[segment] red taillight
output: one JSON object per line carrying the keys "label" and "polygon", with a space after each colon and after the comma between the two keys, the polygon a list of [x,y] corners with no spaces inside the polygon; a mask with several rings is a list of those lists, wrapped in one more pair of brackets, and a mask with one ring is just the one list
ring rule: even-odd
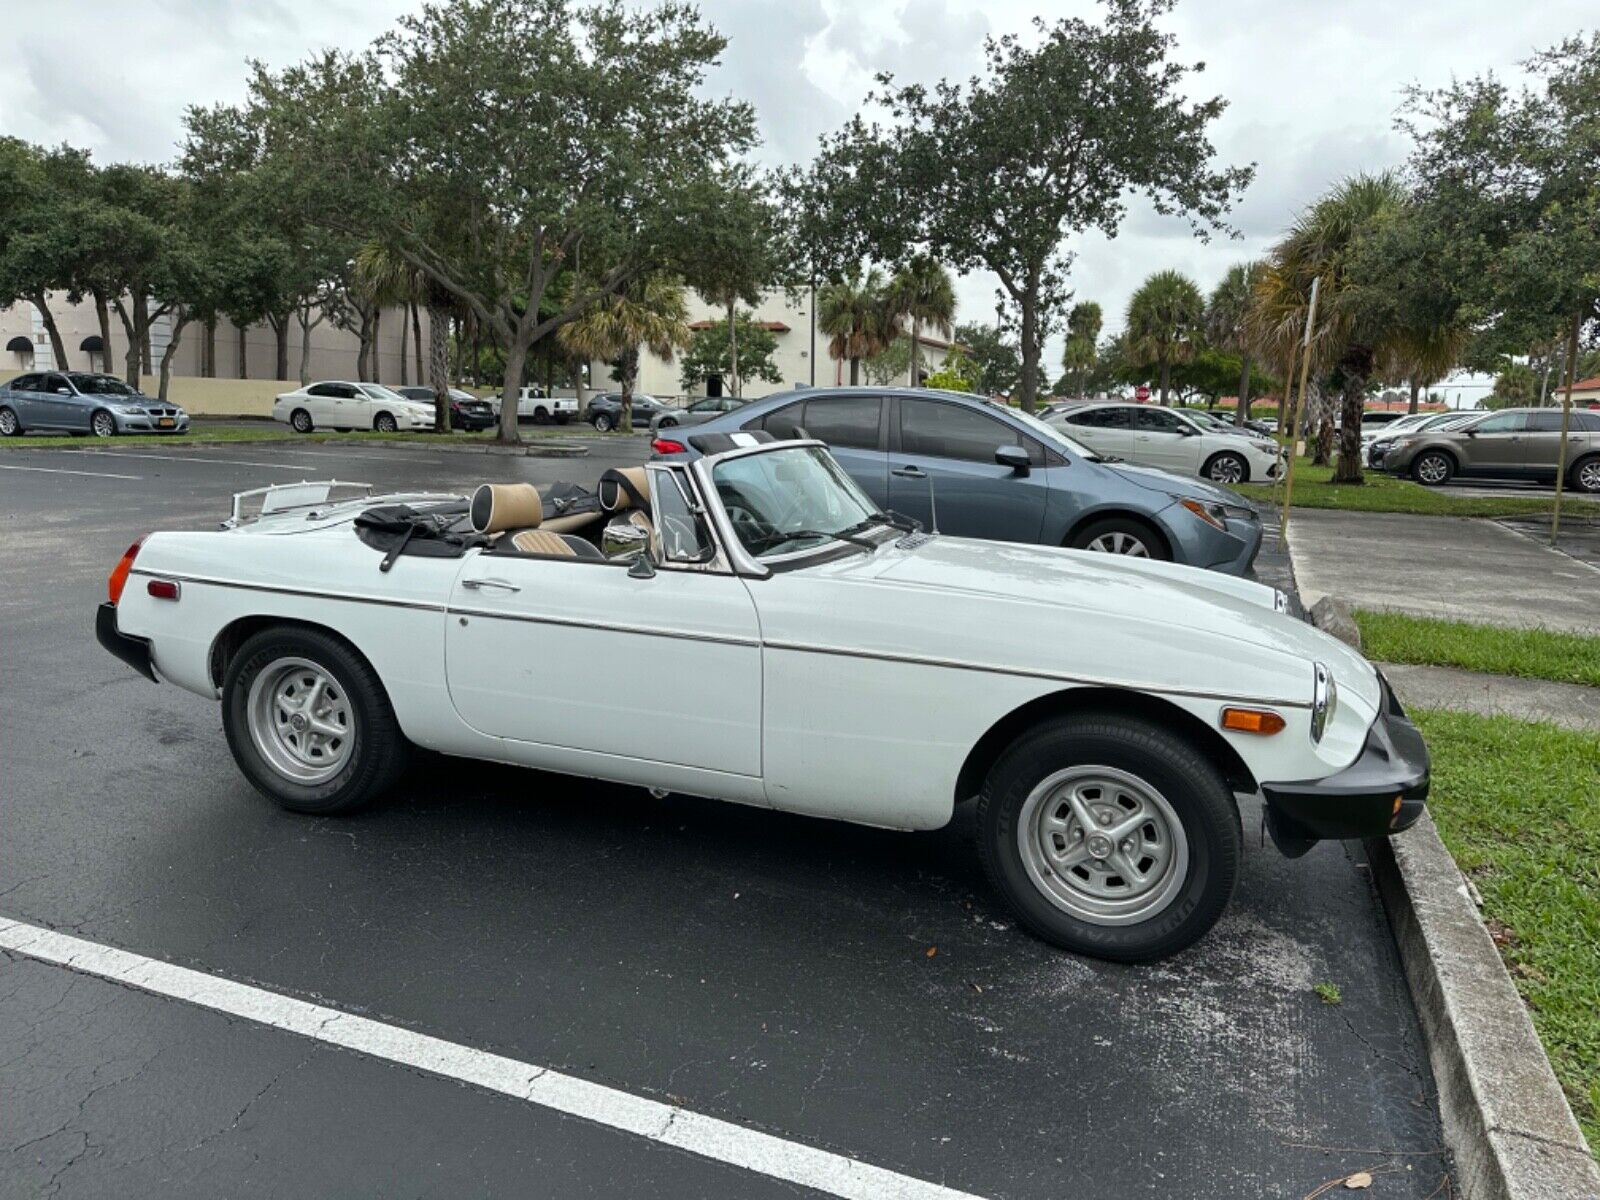
{"label": "red taillight", "polygon": [[657,438],[650,443],[653,452],[664,455],[683,453],[687,451],[685,445],[675,440],[664,438]]}
{"label": "red taillight", "polygon": [[180,593],[179,584],[175,581],[151,579],[146,587],[149,595],[155,598],[175,601],[179,599]]}
{"label": "red taillight", "polygon": [[141,538],[130,546],[118,562],[108,577],[108,599],[114,605],[118,603],[125,587],[132,565],[144,539]]}

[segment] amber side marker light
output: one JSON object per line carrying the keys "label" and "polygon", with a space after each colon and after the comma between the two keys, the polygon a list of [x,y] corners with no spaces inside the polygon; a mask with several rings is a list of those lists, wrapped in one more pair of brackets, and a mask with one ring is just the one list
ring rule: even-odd
{"label": "amber side marker light", "polygon": [[1226,729],[1254,734],[1271,735],[1282,731],[1286,725],[1285,720],[1278,713],[1268,710],[1230,707],[1223,709],[1221,717],[1221,726]]}
{"label": "amber side marker light", "polygon": [[114,605],[118,603],[125,588],[132,565],[144,539],[142,538],[130,546],[120,559],[108,577],[108,598],[110,603]]}

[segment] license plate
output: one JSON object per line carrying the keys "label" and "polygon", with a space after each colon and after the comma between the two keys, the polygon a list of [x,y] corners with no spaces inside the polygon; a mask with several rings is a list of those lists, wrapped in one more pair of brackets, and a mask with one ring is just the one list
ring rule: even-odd
{"label": "license plate", "polygon": [[159,418],[157,424],[159,428],[170,428],[175,426],[175,418]]}

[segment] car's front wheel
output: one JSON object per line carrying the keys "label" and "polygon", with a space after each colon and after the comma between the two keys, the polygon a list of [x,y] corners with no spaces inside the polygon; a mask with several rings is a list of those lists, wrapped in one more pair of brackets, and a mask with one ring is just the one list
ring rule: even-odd
{"label": "car's front wheel", "polygon": [[11,437],[20,436],[24,431],[13,409],[5,406],[0,406],[0,436]]}
{"label": "car's front wheel", "polygon": [[298,812],[325,815],[353,810],[389,788],[404,768],[408,747],[381,683],[369,664],[348,646],[325,632],[295,627],[279,627],[249,637],[232,658],[224,675],[223,720],[228,743],[238,765],[253,785],[284,808]]}
{"label": "car's front wheel", "polygon": [[390,413],[384,412],[377,415],[374,422],[374,430],[383,433],[392,433],[398,430],[396,418]]}
{"label": "car's front wheel", "polygon": [[291,416],[290,423],[292,428],[299,433],[306,434],[313,431],[314,425],[311,417],[308,411],[302,408],[294,411]]}
{"label": "car's front wheel", "polygon": [[593,424],[597,432],[604,433],[609,432],[613,427],[613,422],[609,415],[602,413],[594,415]]}
{"label": "car's front wheel", "polygon": [[979,805],[979,850],[987,874],[1029,931],[1067,950],[1123,962],[1152,961],[1178,952],[1202,937],[1217,921],[1233,894],[1242,847],[1240,816],[1222,771],[1190,743],[1158,725],[1134,717],[1082,715],[1051,720],[1025,733],[1002,755],[989,774]]}
{"label": "car's front wheel", "polygon": [[1249,478],[1249,467],[1247,461],[1239,454],[1229,451],[1215,454],[1206,464],[1204,473],[1207,478],[1214,482],[1226,485],[1233,485],[1247,482]]}
{"label": "car's front wheel", "polygon": [[109,411],[102,409],[97,411],[92,415],[90,429],[94,436],[101,438],[109,438],[115,436],[117,429],[115,419]]}
{"label": "car's front wheel", "polygon": [[1413,479],[1424,486],[1437,486],[1447,483],[1455,473],[1455,464],[1448,454],[1437,451],[1429,451],[1421,454],[1412,462],[1411,471]]}
{"label": "car's front wheel", "polygon": [[1166,546],[1142,523],[1129,518],[1113,517],[1091,523],[1076,533],[1069,542],[1072,548],[1137,557],[1165,560],[1171,558]]}

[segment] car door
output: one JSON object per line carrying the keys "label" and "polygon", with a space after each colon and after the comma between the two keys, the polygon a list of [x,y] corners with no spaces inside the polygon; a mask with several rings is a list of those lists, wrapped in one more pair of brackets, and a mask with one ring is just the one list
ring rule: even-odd
{"label": "car door", "polygon": [[[631,571],[626,563],[568,557],[539,558],[474,552],[465,559],[453,586],[446,628],[446,673],[451,702],[464,722],[484,733],[533,746],[683,766],[756,778],[761,774],[762,675],[760,633],[754,603],[745,582],[730,572],[691,562],[667,544],[665,560],[651,573]],[[709,546],[709,535],[684,502],[675,505]],[[671,496],[652,496],[658,529]],[[652,493],[665,491],[664,472],[652,469]]]}
{"label": "car door", "polygon": [[[1554,476],[1561,461],[1561,442],[1562,413],[1558,408],[1527,414],[1521,439],[1523,448],[1520,456],[1522,469],[1531,475]],[[1575,415],[1569,430],[1569,443],[1574,442],[1583,434],[1579,421]],[[1573,446],[1569,445],[1567,464],[1574,460]]]}
{"label": "car door", "polygon": [[65,376],[59,373],[51,373],[43,378],[41,388],[35,394],[46,417],[40,423],[57,429],[84,430],[89,428],[92,411],[92,405],[77,395]]}
{"label": "car door", "polygon": [[1526,415],[1519,412],[1503,412],[1494,415],[1478,423],[1456,440],[1460,449],[1463,471],[1504,472],[1519,472],[1528,468],[1528,444],[1524,435]]}
{"label": "car door", "polygon": [[14,378],[7,387],[7,393],[4,400],[13,410],[21,426],[25,429],[37,427],[42,423],[42,411],[39,399],[34,393],[39,381],[39,376],[32,374],[26,374]]}
{"label": "car door", "polygon": [[[1045,464],[1044,448],[1009,424],[974,407],[940,399],[900,396],[892,402],[896,412],[890,431],[888,506],[951,535],[1031,543],[1038,541],[1050,491],[1041,467]],[[1026,475],[995,462],[995,451],[1003,446],[1019,446],[1028,452],[1031,466]]]}
{"label": "car door", "polygon": [[847,394],[836,396],[813,397],[805,401],[795,422],[810,436],[826,443],[835,457],[851,476],[880,507],[889,507],[890,490],[883,424],[884,398],[869,394]]}
{"label": "car door", "polygon": [[1080,442],[1100,456],[1109,456],[1130,460],[1133,455],[1133,409],[1122,404],[1069,411],[1058,421],[1073,439]]}
{"label": "car door", "polygon": [[1202,440],[1195,429],[1173,412],[1160,407],[1140,406],[1135,409],[1133,452],[1129,457],[1130,461],[1143,465],[1152,466],[1184,474],[1197,474],[1200,466],[1199,457]]}

